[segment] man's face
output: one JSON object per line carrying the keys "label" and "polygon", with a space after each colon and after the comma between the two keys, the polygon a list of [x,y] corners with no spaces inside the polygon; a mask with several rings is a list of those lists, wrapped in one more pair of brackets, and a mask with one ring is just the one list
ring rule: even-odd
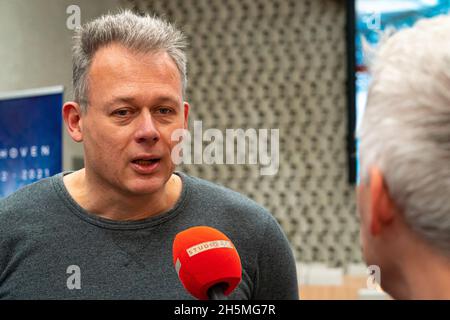
{"label": "man's face", "polygon": [[89,105],[80,122],[85,152],[85,168],[96,181],[106,188],[112,188],[121,192],[135,195],[153,193],[161,190],[173,172],[174,165],[171,159],[171,150],[179,142],[171,140],[172,131],[187,128],[188,104],[183,102],[181,78],[175,63],[166,52],[157,52],[148,54],[136,53],[116,44],[98,49],[94,57],[89,72]]}

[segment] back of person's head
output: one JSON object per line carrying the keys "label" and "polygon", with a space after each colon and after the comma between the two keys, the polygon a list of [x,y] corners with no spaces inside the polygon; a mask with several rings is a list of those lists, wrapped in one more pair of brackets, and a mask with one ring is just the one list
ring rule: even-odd
{"label": "back of person's head", "polygon": [[187,59],[184,50],[186,46],[186,39],[182,32],[178,30],[171,24],[161,19],[147,15],[141,16],[135,14],[128,10],[115,14],[111,14],[102,16],[76,29],[74,37],[74,44],[72,49],[73,61],[73,77],[74,99],[85,111],[88,103],[87,99],[88,95],[88,72],[94,56],[98,49],[114,43],[119,44],[133,51],[141,53],[150,53],[162,51],[167,52],[174,61],[180,73],[182,81],[182,88],[184,94],[187,83],[186,68]]}
{"label": "back of person's head", "polygon": [[383,174],[391,198],[404,215],[405,222],[423,239],[444,254],[450,257],[450,16],[440,16],[432,19],[422,20],[411,28],[399,31],[384,41],[376,53],[370,69],[373,77],[361,126],[358,133],[360,142],[361,183],[369,183],[369,171],[372,166],[378,167]]}

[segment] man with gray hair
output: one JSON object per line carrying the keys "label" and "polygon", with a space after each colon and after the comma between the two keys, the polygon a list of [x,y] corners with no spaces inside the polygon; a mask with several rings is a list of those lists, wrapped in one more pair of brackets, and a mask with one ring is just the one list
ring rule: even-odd
{"label": "man with gray hair", "polygon": [[187,128],[189,105],[184,99],[186,76],[185,36],[164,20],[148,16],[139,16],[126,11],[118,14],[103,16],[76,30],[73,52],[73,72],[74,100],[63,105],[63,117],[68,131],[73,140],[83,143],[85,168],[75,172],[64,172],[23,188],[0,202],[0,299],[192,299],[179,280],[172,262],[172,244],[176,235],[188,227],[203,225],[214,227],[228,236],[239,253],[242,264],[242,280],[231,295],[230,299],[298,299],[295,262],[288,242],[279,225],[269,212],[244,196],[225,188],[177,171],[170,153],[178,141],[172,141],[172,132]]}
{"label": "man with gray hair", "polygon": [[361,238],[364,257],[367,264],[380,266],[381,287],[395,299],[450,299],[450,83],[450,16],[440,16],[435,18],[420,21],[412,28],[400,31],[385,41],[377,51],[371,66],[372,80],[368,95],[367,105],[359,132],[360,143],[361,181],[358,187],[358,204],[361,220]]}

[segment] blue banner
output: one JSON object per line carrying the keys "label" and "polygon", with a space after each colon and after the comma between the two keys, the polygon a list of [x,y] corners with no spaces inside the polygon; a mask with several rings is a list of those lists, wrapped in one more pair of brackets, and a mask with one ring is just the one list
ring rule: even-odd
{"label": "blue banner", "polygon": [[7,196],[21,187],[41,179],[53,175],[62,171],[62,123],[61,108],[63,100],[63,87],[58,87],[25,91],[0,95],[0,153],[0,198]]}

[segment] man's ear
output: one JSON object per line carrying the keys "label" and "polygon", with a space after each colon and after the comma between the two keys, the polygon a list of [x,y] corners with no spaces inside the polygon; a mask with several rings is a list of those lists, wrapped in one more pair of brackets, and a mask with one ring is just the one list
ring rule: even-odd
{"label": "man's ear", "polygon": [[82,120],[82,111],[80,106],[78,103],[71,101],[64,103],[62,110],[63,118],[67,129],[69,134],[75,142],[79,142],[83,141]]}
{"label": "man's ear", "polygon": [[184,102],[184,129],[188,129],[188,118],[190,106],[189,106],[188,102]]}
{"label": "man's ear", "polygon": [[395,212],[397,211],[396,206],[391,198],[382,172],[377,167],[373,167],[370,171],[370,229],[373,236],[378,235],[391,223],[395,216]]}

